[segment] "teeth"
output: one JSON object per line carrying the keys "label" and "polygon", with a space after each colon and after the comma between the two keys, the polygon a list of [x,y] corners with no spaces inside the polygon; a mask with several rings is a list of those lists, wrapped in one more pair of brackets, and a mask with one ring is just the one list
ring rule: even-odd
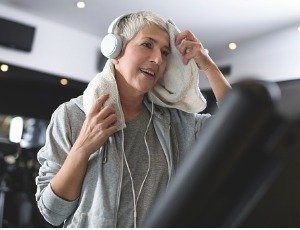
{"label": "teeth", "polygon": [[151,71],[146,69],[141,69],[142,71],[147,73],[153,76],[155,75],[154,72]]}

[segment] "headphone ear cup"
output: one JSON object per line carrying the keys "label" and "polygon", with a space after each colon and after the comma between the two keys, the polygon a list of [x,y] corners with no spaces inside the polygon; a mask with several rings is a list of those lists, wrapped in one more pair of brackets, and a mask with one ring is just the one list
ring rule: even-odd
{"label": "headphone ear cup", "polygon": [[123,44],[122,39],[119,35],[117,35],[109,33],[109,34],[106,35],[101,42],[101,51],[104,56],[110,59],[114,59],[114,58],[118,57],[122,49]]}

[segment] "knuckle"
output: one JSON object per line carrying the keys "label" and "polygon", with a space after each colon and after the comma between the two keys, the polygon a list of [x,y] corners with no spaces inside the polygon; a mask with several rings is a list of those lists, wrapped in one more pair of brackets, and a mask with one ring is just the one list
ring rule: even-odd
{"label": "knuckle", "polygon": [[182,54],[185,50],[185,46],[182,45],[179,50]]}
{"label": "knuckle", "polygon": [[105,106],[104,108],[103,106],[99,113],[99,117],[105,116],[105,115],[107,112],[107,107]]}
{"label": "knuckle", "polygon": [[106,100],[107,96],[106,94],[102,94],[96,101],[98,103],[102,103]]}
{"label": "knuckle", "polygon": [[95,102],[95,104],[102,104],[103,102],[103,97],[101,95]]}
{"label": "knuckle", "polygon": [[101,101],[102,100],[102,96],[101,96],[97,98],[95,102],[96,102],[96,103]]}
{"label": "knuckle", "polygon": [[107,121],[110,125],[111,124],[115,121],[115,118],[112,116],[110,116]]}
{"label": "knuckle", "polygon": [[105,128],[103,123],[100,123],[99,125],[99,129],[101,130],[105,130],[103,129]]}
{"label": "knuckle", "polygon": [[93,127],[95,124],[93,120],[94,119],[89,119],[91,120],[87,120],[86,125],[87,126]]}
{"label": "knuckle", "polygon": [[102,133],[106,138],[109,134],[108,130],[103,130]]}
{"label": "knuckle", "polygon": [[104,112],[107,108],[108,107],[103,105],[101,109],[102,112],[104,109]]}
{"label": "knuckle", "polygon": [[90,120],[90,124],[93,125],[97,125],[98,121],[97,117],[92,117]]}
{"label": "knuckle", "polygon": [[113,112],[113,108],[110,106],[107,106],[103,107],[103,112],[108,113],[112,113]]}
{"label": "knuckle", "polygon": [[103,114],[101,113],[105,112],[105,108],[107,107],[103,106],[102,106],[98,114]]}
{"label": "knuckle", "polygon": [[100,132],[100,130],[101,132],[103,128],[102,124],[97,124],[96,126],[95,124],[95,129]]}
{"label": "knuckle", "polygon": [[114,113],[115,111],[113,107],[109,107],[109,112]]}
{"label": "knuckle", "polygon": [[96,131],[100,131],[100,126],[98,124],[93,126]]}

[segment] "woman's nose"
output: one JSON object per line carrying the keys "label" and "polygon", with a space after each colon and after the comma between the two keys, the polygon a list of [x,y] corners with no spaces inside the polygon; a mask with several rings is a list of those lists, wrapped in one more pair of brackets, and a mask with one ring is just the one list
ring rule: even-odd
{"label": "woman's nose", "polygon": [[154,51],[153,49],[152,58],[151,56],[152,60],[150,61],[152,61],[159,65],[161,64],[163,60],[161,51],[156,49]]}

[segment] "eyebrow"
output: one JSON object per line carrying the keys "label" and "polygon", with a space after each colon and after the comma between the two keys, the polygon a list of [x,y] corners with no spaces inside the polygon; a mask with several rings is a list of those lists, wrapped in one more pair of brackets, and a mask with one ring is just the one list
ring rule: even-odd
{"label": "eyebrow", "polygon": [[[154,42],[154,43],[158,43],[158,41],[150,37],[144,37],[146,38]],[[170,46],[164,46],[163,48],[169,49],[168,50],[168,51],[172,51],[171,50]]]}

